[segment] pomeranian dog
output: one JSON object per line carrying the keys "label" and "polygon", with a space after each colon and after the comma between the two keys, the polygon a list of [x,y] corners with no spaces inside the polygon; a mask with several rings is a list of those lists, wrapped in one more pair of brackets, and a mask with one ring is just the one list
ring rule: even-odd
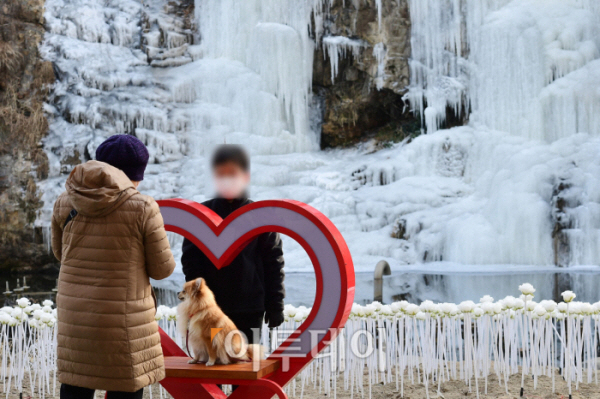
{"label": "pomeranian dog", "polygon": [[225,315],[216,302],[213,293],[201,277],[185,284],[178,296],[183,302],[178,306],[178,328],[183,337],[187,337],[187,341],[194,354],[194,358],[188,362],[192,364],[206,361],[206,366],[212,366],[218,363],[224,365],[242,361],[259,360],[263,357],[264,351],[262,345],[248,345],[243,334],[239,333],[234,323]]}

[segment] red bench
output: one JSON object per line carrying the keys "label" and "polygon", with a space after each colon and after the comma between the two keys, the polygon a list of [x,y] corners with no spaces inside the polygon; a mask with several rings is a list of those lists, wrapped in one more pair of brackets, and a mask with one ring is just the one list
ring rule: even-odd
{"label": "red bench", "polygon": [[[228,365],[217,365],[208,367],[203,364],[188,364],[190,359],[164,331],[160,329],[161,341],[165,358],[166,378],[160,383],[174,398],[207,399],[211,398],[219,399],[227,397],[217,385],[238,385],[244,387],[237,390],[246,392],[242,397],[253,397],[252,392],[259,389],[263,393],[265,389],[282,399],[288,399],[280,385],[267,378],[279,370],[281,363],[279,359],[273,359],[261,360],[258,364],[247,362]],[[240,395],[236,390],[236,395]]]}

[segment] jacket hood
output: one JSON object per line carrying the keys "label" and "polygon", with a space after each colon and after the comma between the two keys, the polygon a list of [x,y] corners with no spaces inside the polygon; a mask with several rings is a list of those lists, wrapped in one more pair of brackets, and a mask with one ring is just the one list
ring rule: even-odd
{"label": "jacket hood", "polygon": [[93,217],[101,217],[109,214],[119,207],[121,204],[137,192],[129,178],[120,170],[108,164],[97,161],[90,161],[76,166],[68,178],[65,185],[67,192],[72,204],[76,211],[84,216]]}

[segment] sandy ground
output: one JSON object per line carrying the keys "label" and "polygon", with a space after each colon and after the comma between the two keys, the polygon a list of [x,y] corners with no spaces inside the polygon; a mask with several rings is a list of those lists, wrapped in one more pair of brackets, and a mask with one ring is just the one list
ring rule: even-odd
{"label": "sandy ground", "polygon": [[[534,391],[532,378],[525,378],[525,392],[524,397],[531,399],[568,399],[568,388],[566,383],[557,373],[556,378],[556,393],[552,394],[552,379],[547,377],[539,377],[538,388]],[[427,398],[424,384],[405,385],[403,398],[396,389],[396,384],[392,383],[387,385],[380,384],[372,386],[371,399],[423,399]],[[521,379],[519,375],[513,375],[509,381],[509,394],[506,393],[504,386],[499,386],[496,376],[489,376],[487,394],[484,393],[485,380],[479,380],[480,398],[508,399],[519,398],[520,386]],[[477,398],[474,380],[470,391],[463,381],[452,381],[442,384],[440,395],[437,394],[437,386],[429,390],[429,398],[453,399],[462,398]],[[600,399],[600,386],[593,384],[580,384],[579,390],[575,391],[575,385],[573,385],[573,399]],[[306,386],[302,398],[311,399],[316,399],[334,397],[319,393],[318,387]],[[353,397],[343,389],[343,378],[338,381],[337,398],[342,399],[359,398],[363,397],[360,392],[355,392]],[[152,386],[152,399],[161,399],[158,386]],[[289,392],[291,397],[301,398],[301,391],[299,384],[295,392]],[[29,389],[25,387],[22,399],[30,399],[31,395]],[[20,399],[19,393],[12,391],[7,397],[11,399]],[[369,388],[366,380],[364,398],[369,398]],[[150,399],[150,391],[145,389],[144,399]],[[104,397],[102,392],[97,392],[96,398],[100,399]],[[59,398],[58,391],[56,396],[46,395],[46,398]],[[165,399],[171,398],[170,395],[163,395]],[[40,398],[37,394],[34,398]]]}

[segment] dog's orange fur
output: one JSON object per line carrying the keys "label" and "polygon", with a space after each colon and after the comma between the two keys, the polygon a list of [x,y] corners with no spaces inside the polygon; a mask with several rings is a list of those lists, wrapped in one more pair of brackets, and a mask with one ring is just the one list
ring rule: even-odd
{"label": "dog's orange fur", "polygon": [[[226,316],[216,303],[213,293],[202,278],[185,283],[182,292],[179,293],[179,298],[183,301],[178,307],[178,326],[184,337],[187,333],[190,348],[194,353],[194,358],[189,363],[206,362],[207,367],[217,363],[222,364],[228,364],[240,361],[252,360],[255,354],[262,358],[262,347],[254,345],[248,346],[240,333],[232,334],[228,343],[226,339],[230,333],[237,331],[235,324]],[[222,329],[212,338],[213,329]],[[241,353],[245,346],[247,351]],[[227,352],[226,343],[230,347]],[[240,356],[232,356],[234,353]]]}

